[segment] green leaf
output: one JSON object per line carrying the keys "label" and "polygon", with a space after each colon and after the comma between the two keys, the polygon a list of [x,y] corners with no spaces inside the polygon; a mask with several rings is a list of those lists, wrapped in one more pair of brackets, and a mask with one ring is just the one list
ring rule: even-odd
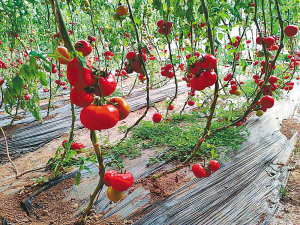
{"label": "green leaf", "polygon": [[46,78],[46,74],[42,72],[38,71],[37,74],[37,75],[39,78],[41,85],[46,86],[48,85],[48,82]]}
{"label": "green leaf", "polygon": [[25,80],[29,81],[32,77],[32,76],[34,73],[30,67],[31,66],[29,66],[25,64],[23,64],[20,70],[19,74],[22,75],[25,79]]}
{"label": "green leaf", "polygon": [[192,47],[188,46],[186,46],[185,49],[186,51],[191,52],[192,51]]}
{"label": "green leaf", "polygon": [[236,37],[232,37],[231,40],[232,43],[235,43],[236,41]]}
{"label": "green leaf", "polygon": [[224,35],[222,34],[224,33],[218,33],[218,39],[221,40],[222,40]]}
{"label": "green leaf", "polygon": [[241,64],[243,72],[247,71],[246,70],[247,65],[248,66],[247,62],[243,59],[242,61],[241,59]]}
{"label": "green leaf", "polygon": [[186,12],[186,16],[189,23],[190,22],[194,20],[193,10],[194,4],[194,0],[188,0],[187,3],[188,8]]}
{"label": "green leaf", "polygon": [[76,185],[79,186],[81,179],[81,172],[79,171],[76,176]]}
{"label": "green leaf", "polygon": [[16,76],[16,77],[12,79],[13,87],[13,88],[17,93],[21,91],[23,89],[24,83],[23,79],[19,76]]}

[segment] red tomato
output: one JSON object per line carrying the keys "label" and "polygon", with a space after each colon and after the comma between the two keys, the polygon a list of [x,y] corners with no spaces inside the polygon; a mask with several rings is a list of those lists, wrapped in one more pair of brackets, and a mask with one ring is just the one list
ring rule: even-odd
{"label": "red tomato", "polygon": [[82,40],[78,41],[75,45],[75,48],[77,51],[82,52],[83,56],[85,56],[89,55],[92,51],[92,45],[88,42],[84,40]]}
{"label": "red tomato", "polygon": [[126,190],[133,184],[134,180],[134,178],[132,174],[131,173],[127,171],[125,174],[119,173],[118,172],[113,174],[113,176],[111,178],[111,184],[112,188],[116,191],[122,192]]}
{"label": "red tomato", "polygon": [[197,163],[192,166],[192,171],[194,175],[198,178],[202,178],[206,176],[206,172],[202,165],[199,163]]}
{"label": "red tomato", "polygon": [[[105,97],[110,95],[115,91],[116,87],[116,81],[114,76],[110,73],[109,75],[104,78],[105,77],[102,77],[98,78],[100,79],[93,79],[93,83],[96,84],[98,80],[98,85],[94,85],[94,93],[99,96],[100,96],[100,92],[99,88],[100,87],[102,96]],[[97,86],[99,85],[99,87]]]}
{"label": "red tomato", "polygon": [[[93,81],[93,79],[91,75],[91,69],[87,69],[80,65],[80,63],[77,58],[72,59],[67,65],[67,78],[70,84],[75,87],[79,90],[83,90],[84,88],[92,85]],[[87,61],[87,67],[90,68],[91,68],[91,63],[88,59]]]}
{"label": "red tomato", "polygon": [[93,102],[94,99],[93,94],[90,94],[88,93],[84,90],[79,90],[75,87],[71,89],[70,95],[70,99],[72,103],[80,107],[85,107],[89,105]]}
{"label": "red tomato", "polygon": [[208,72],[204,72],[200,75],[199,79],[200,78],[206,87],[207,87],[211,86],[215,84],[217,80],[217,76],[215,72],[211,71],[206,71]]}
{"label": "red tomato", "polygon": [[188,103],[189,106],[193,106],[195,103],[195,101],[189,100]]}
{"label": "red tomato", "polygon": [[270,108],[273,107],[274,103],[274,101],[273,97],[267,95],[263,97],[262,97],[261,101],[261,105],[266,108]]}
{"label": "red tomato", "polygon": [[128,60],[132,60],[132,59],[136,58],[136,53],[132,51],[131,51],[127,53],[126,57]]}
{"label": "red tomato", "polygon": [[217,171],[220,167],[220,165],[218,161],[217,160],[213,160],[209,162],[208,165],[208,170],[213,171]]}
{"label": "red tomato", "polygon": [[174,108],[173,104],[172,106],[171,104],[169,107],[169,110],[173,110]]}
{"label": "red tomato", "polygon": [[112,105],[104,105],[102,106],[90,105],[84,108],[83,108],[80,114],[80,119],[82,124],[87,128],[91,130],[100,130],[107,129],[111,128],[115,126],[119,120],[119,113],[116,107]]}
{"label": "red tomato", "polygon": [[114,174],[118,172],[114,170],[109,170],[107,171],[106,172],[104,176],[103,181],[103,182],[107,187],[111,186],[111,179]]}
{"label": "red tomato", "polygon": [[284,30],[284,32],[286,35],[286,36],[290,37],[296,35],[298,31],[298,27],[294,25],[287,25]]}
{"label": "red tomato", "polygon": [[127,101],[123,98],[119,97],[115,97],[110,100],[110,102],[115,103],[117,103],[117,108],[119,112],[120,116],[119,114],[119,121],[124,119],[129,115],[130,111],[130,107]]}
{"label": "red tomato", "polygon": [[217,65],[217,60],[213,55],[207,54],[202,58],[201,62],[200,60],[200,65],[204,70],[208,70],[215,69]]}
{"label": "red tomato", "polygon": [[62,145],[65,149],[65,144],[67,141],[68,140],[64,140],[62,143]]}
{"label": "red tomato", "polygon": [[160,113],[156,113],[154,114],[152,119],[154,123],[159,123],[162,119],[162,115]]}
{"label": "red tomato", "polygon": [[78,150],[84,148],[84,145],[81,143],[76,142],[72,144],[71,143],[70,149],[73,150]]}

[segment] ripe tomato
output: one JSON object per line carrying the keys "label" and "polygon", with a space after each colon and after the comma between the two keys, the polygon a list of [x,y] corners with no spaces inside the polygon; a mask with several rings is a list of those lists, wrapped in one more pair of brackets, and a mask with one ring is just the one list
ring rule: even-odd
{"label": "ripe tomato", "polygon": [[84,145],[81,143],[76,142],[72,144],[71,143],[70,149],[73,150],[78,150],[84,148]]}
{"label": "ripe tomato", "polygon": [[128,7],[124,5],[121,5],[117,7],[116,12],[119,16],[125,16],[128,12]]}
{"label": "ripe tomato", "polygon": [[85,107],[89,105],[93,102],[94,99],[93,94],[90,94],[88,93],[84,90],[79,90],[75,87],[71,89],[70,95],[70,99],[72,103],[80,107]]}
{"label": "ripe tomato", "polygon": [[273,84],[277,82],[278,78],[274,76],[270,76],[269,81],[268,79],[269,83]]}
{"label": "ripe tomato", "polygon": [[129,52],[128,52],[126,56],[127,60],[132,60],[132,59],[136,58],[136,53],[132,51],[131,51]]}
{"label": "ripe tomato", "polygon": [[195,101],[189,100],[188,103],[189,106],[193,106],[195,103]]}
{"label": "ripe tomato", "polygon": [[113,175],[114,174],[118,172],[114,170],[109,170],[107,171],[106,172],[104,176],[103,181],[103,182],[107,187],[111,186],[111,179]]}
{"label": "ripe tomato", "polygon": [[75,45],[75,49],[80,52],[82,52],[83,56],[85,56],[89,55],[92,51],[92,47],[90,43],[84,40],[82,40],[78,41]]}
{"label": "ripe tomato", "polygon": [[67,63],[71,60],[65,60],[68,59],[70,59],[70,56],[68,51],[67,48],[60,46],[58,48],[59,55],[60,53],[63,57],[67,58],[66,59],[60,58],[58,56],[57,60],[62,64],[69,64]]}
{"label": "ripe tomato", "polygon": [[199,79],[201,77],[202,80],[205,86],[207,87],[211,86],[215,84],[217,80],[217,76],[215,72],[211,71],[206,71],[208,72],[204,72],[200,75]]}
{"label": "ripe tomato", "polygon": [[117,109],[118,109],[120,115],[119,116],[119,121],[124,119],[129,115],[130,111],[130,107],[127,101],[123,98],[119,97],[115,97],[110,100],[110,102],[119,104],[117,105]]}
{"label": "ripe tomato", "polygon": [[[94,93],[99,96],[100,96],[100,91],[101,89],[101,95],[104,97],[111,95],[115,90],[116,88],[116,81],[114,76],[110,73],[108,76],[104,77],[100,77],[99,79],[93,79],[94,87]],[[98,85],[95,84],[97,84],[97,80],[98,80]],[[99,84],[99,88],[98,86]],[[100,86],[100,90],[99,89]]]}
{"label": "ripe tomato", "polygon": [[215,69],[217,65],[217,60],[213,55],[207,54],[202,58],[202,59],[199,64],[204,70],[208,70]]}
{"label": "ripe tomato", "polygon": [[275,39],[272,37],[268,37],[264,39],[264,42],[267,48],[271,47],[275,42]]}
{"label": "ripe tomato", "polygon": [[5,82],[4,81],[1,77],[0,80],[0,86],[3,86],[1,85]]}
{"label": "ripe tomato", "polygon": [[107,129],[111,128],[115,126],[119,120],[119,113],[116,107],[112,105],[104,105],[102,106],[90,105],[84,108],[83,108],[80,114],[80,119],[82,124],[87,128],[91,130],[100,130]]}
{"label": "ripe tomato", "polygon": [[120,200],[123,196],[123,192],[121,192],[115,191],[111,186],[109,187],[108,187],[107,191],[107,195],[108,199],[115,202]]}
{"label": "ripe tomato", "polygon": [[172,106],[171,104],[169,107],[169,110],[173,110],[174,108],[173,104]]}
{"label": "ripe tomato", "polygon": [[198,178],[202,178],[206,176],[206,172],[204,168],[200,163],[197,163],[192,166],[192,171],[194,175]]}
{"label": "ripe tomato", "polygon": [[191,86],[193,90],[200,90],[198,91],[205,89],[206,87],[201,76],[199,78],[195,77],[193,77],[190,81]]}
{"label": "ripe tomato", "polygon": [[123,174],[121,173],[114,173],[112,177],[111,178],[111,187],[116,191],[117,191],[121,192],[126,190],[133,184],[134,180],[134,178],[132,174],[131,173],[127,171],[127,172]]}
{"label": "ripe tomato", "polygon": [[287,25],[284,30],[284,34],[285,32],[286,36],[291,37],[297,34],[298,30],[298,27],[294,25]]}
{"label": "ripe tomato", "polygon": [[80,107],[85,107],[89,105],[93,102],[94,98],[94,96],[93,94],[89,94],[84,90],[79,90],[75,87],[71,89],[70,95],[70,99],[72,103]]}
{"label": "ripe tomato", "polygon": [[267,95],[263,97],[262,97],[261,101],[261,105],[266,108],[270,108],[273,107],[275,101],[274,101],[273,97],[272,97],[268,95]]}
{"label": "ripe tomato", "polygon": [[[79,90],[83,90],[84,88],[92,85],[93,79],[91,75],[91,69],[87,69],[80,65],[78,58],[74,58],[74,59],[70,61],[67,65],[67,78],[70,84],[75,87]],[[91,63],[88,59],[86,64],[88,68],[91,68]]]}
{"label": "ripe tomato", "polygon": [[220,165],[218,161],[216,160],[211,160],[208,164],[208,170],[213,171],[217,171],[220,167]]}
{"label": "ripe tomato", "polygon": [[155,123],[159,123],[162,119],[162,115],[159,113],[155,113],[152,118],[153,122]]}

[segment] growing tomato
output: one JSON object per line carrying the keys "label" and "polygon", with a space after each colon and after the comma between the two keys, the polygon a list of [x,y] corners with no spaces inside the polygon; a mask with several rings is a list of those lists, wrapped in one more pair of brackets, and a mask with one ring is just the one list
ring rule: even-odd
{"label": "growing tomato", "polygon": [[199,163],[197,163],[192,166],[192,171],[194,175],[198,178],[202,178],[206,176],[206,171],[203,166]]}
{"label": "growing tomato", "polygon": [[110,102],[115,103],[117,103],[117,108],[119,112],[120,116],[119,117],[119,121],[124,119],[129,115],[130,111],[130,107],[127,101],[123,98],[119,97],[115,97],[110,100]]}
{"label": "growing tomato", "polygon": [[124,5],[121,5],[117,7],[116,12],[119,16],[125,16],[128,12],[128,7]]}
{"label": "growing tomato", "polygon": [[79,58],[74,58],[74,59],[70,61],[67,65],[67,78],[70,84],[75,87],[79,90],[82,90],[87,87],[92,85],[93,81],[93,79],[91,75],[91,63],[88,59],[86,64],[89,69],[87,69],[82,66],[81,65],[78,59]]}
{"label": "growing tomato", "polygon": [[90,43],[84,40],[82,40],[78,41],[75,45],[75,49],[80,52],[82,52],[83,56],[85,56],[89,55],[92,51],[92,47]]}
{"label": "growing tomato", "polygon": [[189,100],[188,103],[189,106],[193,106],[195,103],[195,101]]}
{"label": "growing tomato", "polygon": [[294,25],[287,25],[284,30],[284,34],[285,32],[286,36],[291,37],[296,35],[298,31],[298,27]]}
{"label": "growing tomato", "polygon": [[217,60],[213,55],[207,54],[200,60],[199,66],[200,65],[204,70],[208,70],[215,69],[217,65]]}
{"label": "growing tomato", "polygon": [[[63,56],[63,57],[67,58],[65,59],[61,58],[58,57],[57,60],[62,64],[68,64],[70,57],[69,53],[67,49],[67,48],[60,46],[59,45],[58,50],[59,54]],[[65,60],[67,59],[68,59],[69,60]]]}
{"label": "growing tomato", "polygon": [[123,194],[125,193],[116,191],[111,187],[112,186],[108,187],[107,191],[107,195],[108,199],[115,202],[120,200],[123,196]]}
{"label": "growing tomato", "polygon": [[84,90],[79,90],[75,87],[71,89],[70,95],[70,99],[72,103],[80,107],[85,107],[89,105],[93,102],[94,99],[93,94],[90,94],[88,93]]}
{"label": "growing tomato", "polygon": [[134,180],[134,179],[133,175],[129,172],[128,171],[125,173],[114,173],[112,177],[111,178],[111,187],[115,190],[121,192],[126,190],[133,184]]}
{"label": "growing tomato", "polygon": [[153,122],[155,123],[159,123],[162,119],[162,115],[159,113],[155,113],[152,118]]}
{"label": "growing tomato", "polygon": [[[100,96],[100,91],[101,89],[101,95],[104,97],[111,95],[115,90],[116,88],[116,81],[114,76],[110,73],[109,74],[109,75],[105,77],[100,77],[99,79],[93,79],[94,87],[94,93],[99,96]],[[97,80],[98,80],[98,85],[95,84],[97,84]],[[99,88],[98,86],[99,84]],[[100,90],[99,89],[100,86]]]}
{"label": "growing tomato", "polygon": [[216,160],[211,160],[208,164],[208,170],[213,171],[217,171],[220,167],[220,165],[218,161]]}
{"label": "growing tomato", "polygon": [[261,101],[261,105],[264,107],[269,108],[273,107],[274,103],[274,101],[273,97],[272,97],[268,95],[267,95],[263,97],[262,97]]}
{"label": "growing tomato", "polygon": [[116,107],[112,105],[104,105],[102,106],[90,105],[84,108],[83,108],[80,114],[80,119],[82,124],[87,128],[91,130],[100,130],[107,129],[111,128],[115,126],[119,120],[119,113]]}
{"label": "growing tomato", "polygon": [[113,175],[114,174],[118,172],[114,170],[109,170],[107,171],[106,172],[104,176],[103,181],[103,182],[107,187],[111,186],[111,179]]}
{"label": "growing tomato", "polygon": [[84,145],[81,143],[76,142],[72,144],[71,143],[70,149],[73,150],[78,150],[84,148]]}

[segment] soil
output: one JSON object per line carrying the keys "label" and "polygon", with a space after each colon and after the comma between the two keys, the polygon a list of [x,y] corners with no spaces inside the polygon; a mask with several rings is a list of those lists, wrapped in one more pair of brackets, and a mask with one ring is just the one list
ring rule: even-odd
{"label": "soil", "polygon": [[278,207],[275,214],[269,223],[271,225],[296,225],[300,224],[300,125],[293,117],[283,121],[281,131],[289,140],[297,130],[298,133],[295,148],[288,162],[290,172],[289,176],[285,190],[282,190],[282,196]]}

